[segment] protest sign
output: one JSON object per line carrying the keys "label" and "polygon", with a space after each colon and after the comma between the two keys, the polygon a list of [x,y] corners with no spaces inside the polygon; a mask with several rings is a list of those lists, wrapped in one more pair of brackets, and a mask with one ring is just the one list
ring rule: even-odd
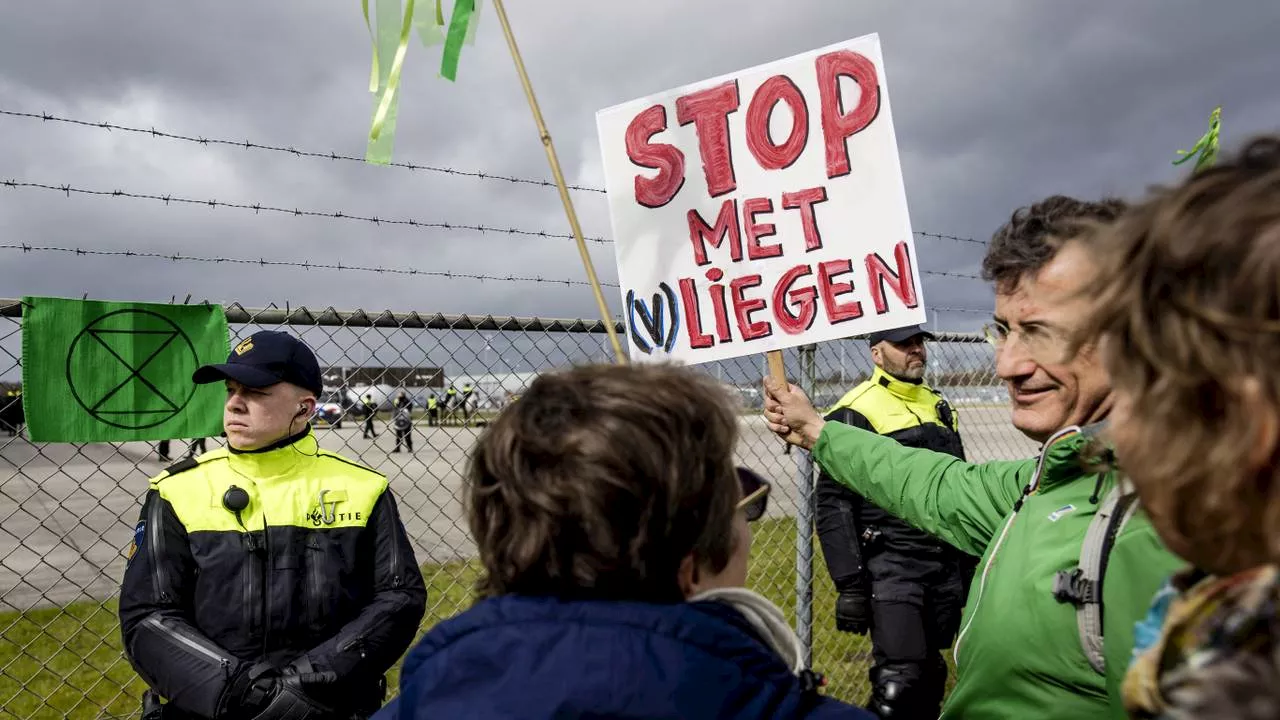
{"label": "protest sign", "polygon": [[35,442],[113,442],[211,437],[221,433],[225,390],[218,384],[195,386],[191,375],[202,364],[224,362],[228,354],[227,322],[222,307],[215,305],[180,305],[87,301],[29,296],[23,300],[23,400],[30,437]]}
{"label": "protest sign", "polygon": [[925,322],[925,313],[878,35],[874,34],[602,110],[597,117],[631,360],[640,361],[671,359],[692,363],[720,360]]}

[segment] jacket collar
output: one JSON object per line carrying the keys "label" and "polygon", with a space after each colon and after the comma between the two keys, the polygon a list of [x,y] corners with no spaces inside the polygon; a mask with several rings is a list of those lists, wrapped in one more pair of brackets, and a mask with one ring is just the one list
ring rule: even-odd
{"label": "jacket collar", "polygon": [[1082,452],[1092,443],[1098,441],[1101,434],[1106,427],[1106,419],[1087,426],[1070,426],[1059,431],[1049,438],[1042,448],[1037,471],[1037,479],[1033,481],[1032,492],[1079,479],[1087,474],[1083,464]]}
{"label": "jacket collar", "polygon": [[737,610],[726,603],[713,601],[658,604],[623,601],[580,601],[520,595],[505,595],[481,600],[463,613],[437,624],[422,639],[412,658],[406,659],[405,672],[410,672],[429,657],[470,634],[512,627],[526,628],[515,634],[513,642],[525,643],[539,633],[562,637],[564,629],[578,625],[612,626],[620,631],[669,637],[718,657],[738,658],[751,657],[758,663],[766,661],[787,675],[790,671],[779,656],[759,637],[758,632]]}
{"label": "jacket collar", "polygon": [[309,423],[303,430],[296,434],[260,449],[249,451],[237,450],[228,446],[228,461],[235,472],[254,480],[268,480],[291,474],[308,464],[318,455],[319,447]]}
{"label": "jacket collar", "polygon": [[935,398],[935,394],[924,382],[914,383],[899,379],[889,374],[877,365],[869,381],[884,388],[897,397],[908,402],[932,402]]}

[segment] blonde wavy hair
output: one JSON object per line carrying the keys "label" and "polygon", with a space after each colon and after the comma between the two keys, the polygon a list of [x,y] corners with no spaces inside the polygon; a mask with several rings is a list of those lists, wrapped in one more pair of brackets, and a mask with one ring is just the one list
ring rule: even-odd
{"label": "blonde wavy hair", "polygon": [[1280,441],[1280,202],[1280,135],[1254,139],[1237,155],[1192,176],[1176,187],[1158,189],[1114,223],[1096,227],[1073,241],[1083,242],[1097,263],[1097,278],[1084,289],[1092,302],[1078,339],[1097,338],[1119,402],[1111,430],[1122,467],[1133,481],[1148,513],[1169,548],[1208,572],[1229,573],[1262,563],[1280,561]]}

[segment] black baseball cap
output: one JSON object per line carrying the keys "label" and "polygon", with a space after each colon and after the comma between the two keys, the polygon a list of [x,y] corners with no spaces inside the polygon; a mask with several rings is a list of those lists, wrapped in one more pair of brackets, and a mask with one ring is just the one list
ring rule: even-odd
{"label": "black baseball cap", "polygon": [[212,383],[231,379],[251,388],[263,388],[282,382],[288,382],[320,395],[323,389],[321,373],[317,359],[309,347],[297,338],[287,333],[275,331],[259,331],[237,344],[229,355],[226,363],[201,366],[194,372],[192,379],[195,384]]}
{"label": "black baseball cap", "polygon": [[919,325],[914,325],[871,333],[867,338],[869,345],[874,346],[885,340],[895,343],[904,342],[918,335],[923,335],[925,340],[935,340],[934,336]]}

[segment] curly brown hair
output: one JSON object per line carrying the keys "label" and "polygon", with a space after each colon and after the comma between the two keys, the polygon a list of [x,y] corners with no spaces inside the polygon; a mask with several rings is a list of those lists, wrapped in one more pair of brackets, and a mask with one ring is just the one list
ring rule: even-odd
{"label": "curly brown hair", "polygon": [[673,603],[683,599],[677,574],[682,560],[690,554],[715,573],[725,568],[734,549],[733,521],[740,490],[732,455],[737,437],[737,415],[727,392],[710,377],[673,364],[638,364],[627,366],[593,365],[543,375],[481,435],[470,462],[469,523],[485,571],[476,588],[480,597],[510,594]]}
{"label": "curly brown hair", "polygon": [[982,274],[985,279],[993,282],[998,293],[1007,294],[1015,292],[1023,279],[1038,272],[1053,259],[1057,252],[1060,242],[1075,236],[1086,229],[1093,222],[1109,222],[1115,220],[1127,207],[1121,199],[1109,198],[1096,202],[1084,201],[1062,195],[1053,195],[1029,206],[1018,208],[1007,222],[994,233],[983,261]]}
{"label": "curly brown hair", "polygon": [[1155,526],[1171,549],[1208,572],[1229,573],[1262,563],[1280,561],[1280,443],[1275,422],[1280,411],[1280,136],[1255,139],[1236,156],[1195,174],[1176,187],[1159,189],[1117,222],[1081,237],[1097,262],[1097,279],[1084,290],[1093,300],[1080,337],[1098,337],[1118,400],[1112,430],[1122,468],[1130,475]]}

